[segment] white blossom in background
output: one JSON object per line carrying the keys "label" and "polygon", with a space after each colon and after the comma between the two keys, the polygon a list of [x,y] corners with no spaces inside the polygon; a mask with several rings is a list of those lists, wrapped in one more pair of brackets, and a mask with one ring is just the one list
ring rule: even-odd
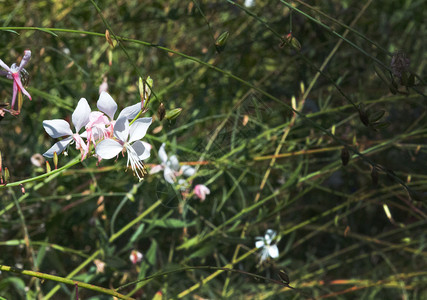
{"label": "white blossom in background", "polygon": [[79,134],[81,128],[85,127],[89,121],[89,117],[91,110],[85,98],[81,98],[75,110],[72,115],[72,122],[76,130],[74,134],[68,122],[60,119],[48,120],[43,121],[43,126],[46,132],[53,138],[57,138],[61,137],[65,138],[56,143],[47,151],[42,155],[49,158],[53,158],[55,151],[59,156],[71,142],[75,141],[76,145],[76,149],[80,150],[82,155],[82,160],[84,159],[87,153],[86,144],[81,137],[86,137],[86,132]]}
{"label": "white blossom in background", "polygon": [[206,195],[209,195],[210,193],[210,189],[204,185],[200,184],[199,184],[194,187],[194,193],[202,202],[206,199]]}
{"label": "white blossom in background", "polygon": [[255,6],[255,0],[245,0],[244,5],[246,7],[251,7]]}
{"label": "white blossom in background", "polygon": [[23,67],[28,63],[31,57],[31,50],[25,50],[24,55],[18,67],[15,62],[9,68],[0,58],[0,66],[7,71],[0,70],[0,75],[5,76],[8,78],[13,80],[13,94],[11,104],[11,108],[13,108],[15,103],[17,94],[21,91],[25,95],[31,100],[31,96],[26,90],[23,85],[21,81],[21,73],[23,73],[26,77],[28,74]]}
{"label": "white blossom in background", "polygon": [[265,261],[268,257],[275,258],[279,257],[279,252],[278,248],[276,244],[271,244],[277,235],[275,231],[271,229],[268,229],[265,234],[264,237],[256,237],[256,242],[255,244],[256,248],[261,249],[260,256],[260,258],[261,262]]}
{"label": "white blossom in background", "polygon": [[[165,144],[163,143],[159,150],[158,155],[161,161],[161,164],[155,166],[150,170],[150,174],[154,174],[159,172],[163,170],[164,172],[164,178],[168,183],[173,184],[177,182],[177,177],[182,175],[186,177],[190,177],[195,174],[196,170],[190,166],[184,165],[180,167],[178,159],[175,155],[168,157],[165,150]],[[181,178],[178,183],[184,187],[185,184]]]}
{"label": "white blossom in background", "polygon": [[134,264],[135,264],[141,261],[143,257],[143,254],[136,250],[132,250],[132,251],[129,257],[130,261]]}

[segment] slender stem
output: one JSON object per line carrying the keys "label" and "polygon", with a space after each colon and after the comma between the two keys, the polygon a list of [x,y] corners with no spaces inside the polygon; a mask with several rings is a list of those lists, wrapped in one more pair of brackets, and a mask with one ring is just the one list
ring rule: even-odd
{"label": "slender stem", "polygon": [[[75,286],[76,285],[79,287],[91,290],[98,292],[116,297],[120,299],[126,299],[130,300],[135,299],[121,294],[114,290],[101,287],[90,284],[69,279],[65,278],[44,273],[20,269],[4,265],[0,265],[0,271],[11,272],[18,274],[31,276],[45,280],[49,280],[59,282],[61,283]],[[44,299],[51,298],[48,294]]]}

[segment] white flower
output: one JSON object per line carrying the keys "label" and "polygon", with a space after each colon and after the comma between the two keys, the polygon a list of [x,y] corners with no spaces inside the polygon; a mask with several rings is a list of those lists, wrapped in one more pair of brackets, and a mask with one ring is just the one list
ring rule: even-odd
{"label": "white flower", "polygon": [[130,164],[133,171],[141,181],[144,173],[144,166],[142,162],[150,156],[151,145],[145,142],[140,141],[145,135],[152,121],[152,118],[141,118],[137,120],[130,126],[127,117],[122,115],[116,122],[114,128],[114,135],[115,139],[109,138],[102,141],[97,145],[95,151],[98,156],[103,159],[110,159],[116,157],[121,151],[126,151],[128,155],[127,167]]}
{"label": "white flower", "polygon": [[245,0],[244,5],[246,7],[251,7],[255,6],[255,0]]}
{"label": "white flower", "polygon": [[51,120],[47,120],[43,121],[43,126],[46,132],[53,138],[66,137],[60,141],[56,143],[47,151],[42,155],[51,159],[56,151],[57,155],[58,154],[62,153],[67,146],[74,140],[76,143],[76,149],[80,150],[82,154],[82,161],[87,153],[86,145],[83,140],[81,136],[85,137],[85,132],[81,135],[79,133],[80,129],[84,127],[89,121],[89,117],[91,110],[85,98],[81,98],[75,110],[72,115],[72,122],[76,130],[76,133],[73,133],[70,127],[69,123],[64,120],[59,119]]}
{"label": "white flower", "polygon": [[204,185],[200,184],[199,184],[194,187],[194,193],[202,202],[206,199],[206,195],[209,195],[210,193],[210,192],[209,188]]}
{"label": "white flower", "polygon": [[272,258],[276,258],[279,256],[279,252],[278,248],[276,244],[271,245],[272,242],[276,236],[276,232],[274,230],[268,229],[266,232],[264,237],[256,237],[256,242],[255,244],[256,248],[262,248],[260,255],[261,257],[261,262],[265,261],[269,256]]}
{"label": "white flower", "polygon": [[[150,171],[150,174],[154,174],[164,169],[164,178],[168,183],[173,184],[177,181],[177,176],[184,175],[185,177],[189,177],[195,174],[196,170],[190,166],[184,165],[180,168],[178,159],[174,154],[169,158],[165,151],[165,144],[163,143],[160,148],[158,154],[160,159],[162,163],[153,167]],[[182,181],[180,184],[182,185]]]}
{"label": "white flower", "polygon": [[143,257],[143,254],[136,250],[132,250],[132,251],[129,257],[130,261],[134,264],[135,264],[141,261]]}

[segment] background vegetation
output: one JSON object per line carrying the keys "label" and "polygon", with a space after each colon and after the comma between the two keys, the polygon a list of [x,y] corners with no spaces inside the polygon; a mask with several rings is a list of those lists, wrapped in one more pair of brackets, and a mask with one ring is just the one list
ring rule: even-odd
{"label": "background vegetation", "polygon": [[[156,297],[195,299],[291,299],[312,298],[361,299],[427,299],[426,204],[427,195],[426,148],[426,12],[423,1],[307,1],[255,1],[255,7],[243,7],[243,1],[99,1],[95,3],[68,1],[1,1],[0,58],[9,65],[20,60],[25,49],[32,50],[32,58],[26,68],[30,75],[28,89],[34,100],[25,99],[20,117],[6,116],[1,122],[0,148],[3,168],[7,167],[11,175],[8,185],[0,187],[0,264],[69,278],[112,289],[161,272],[172,272],[124,287],[119,292],[141,300]],[[43,153],[55,142],[43,131],[42,120],[69,118],[81,96],[95,109],[99,85],[107,78],[109,92],[122,108],[139,101],[138,78],[150,75],[155,82],[148,116],[156,117],[145,139],[153,146],[147,168],[160,163],[157,152],[163,141],[169,154],[176,154],[181,162],[192,163],[198,170],[192,184],[206,184],[212,192],[203,203],[192,195],[185,195],[164,180],[162,173],[147,176],[141,183],[126,168],[124,159],[99,163],[95,157],[49,176],[23,184],[25,195],[15,183],[46,173],[45,165],[37,167],[29,160],[35,153]],[[1,270],[0,295],[6,299],[76,299],[74,286]],[[261,262],[254,237],[263,236],[267,229],[276,230],[279,257]],[[391,74],[392,55],[403,52],[411,62],[405,76],[414,78],[414,84]],[[160,121],[155,115],[161,102],[167,110],[184,108],[177,119]],[[0,78],[1,102],[10,102],[13,82],[4,77]],[[246,272],[279,281],[278,269],[287,272],[292,288],[242,273]],[[111,299],[102,293],[79,287],[79,299]],[[226,30],[230,34],[223,50],[219,53],[214,41]],[[113,49],[103,36],[108,26],[120,42]],[[59,168],[80,154],[71,146],[67,157],[60,155]],[[136,266],[130,262],[129,255],[134,248],[145,256]],[[239,270],[190,269],[196,266],[224,267]],[[345,167],[340,158],[348,153],[350,160]]]}

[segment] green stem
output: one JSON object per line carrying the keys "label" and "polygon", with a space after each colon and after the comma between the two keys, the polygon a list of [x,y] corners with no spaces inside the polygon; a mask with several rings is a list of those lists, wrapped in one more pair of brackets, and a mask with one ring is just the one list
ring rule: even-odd
{"label": "green stem", "polygon": [[[120,299],[126,299],[130,300],[135,298],[133,298],[123,295],[119,293],[114,290],[108,289],[90,284],[77,281],[65,278],[44,273],[26,270],[18,269],[10,266],[0,265],[0,271],[11,272],[18,274],[31,276],[37,278],[59,282],[65,284],[76,286],[109,295],[116,297]],[[46,296],[45,299],[51,298],[50,296]]]}

